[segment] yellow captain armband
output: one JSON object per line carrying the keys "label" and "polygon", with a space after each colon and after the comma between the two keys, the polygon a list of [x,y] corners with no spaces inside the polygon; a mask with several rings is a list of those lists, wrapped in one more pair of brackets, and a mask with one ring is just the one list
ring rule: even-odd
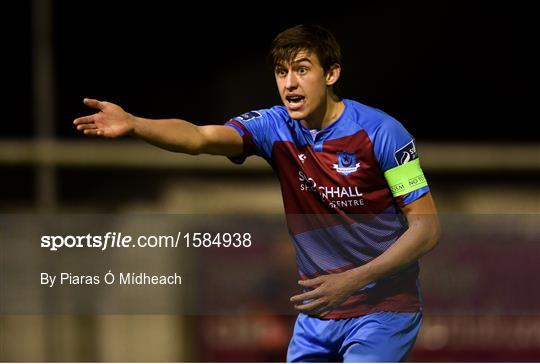
{"label": "yellow captain armband", "polygon": [[427,186],[427,182],[421,169],[419,160],[418,158],[411,161],[388,170],[384,174],[393,196],[396,197],[403,195]]}

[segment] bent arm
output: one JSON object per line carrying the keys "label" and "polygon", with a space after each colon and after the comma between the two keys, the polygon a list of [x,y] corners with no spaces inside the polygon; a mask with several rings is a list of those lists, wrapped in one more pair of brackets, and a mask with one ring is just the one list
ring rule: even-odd
{"label": "bent arm", "polygon": [[439,221],[434,203],[430,193],[429,193],[406,206],[402,209],[408,221],[409,226],[405,233],[387,250],[382,254],[373,260],[366,264],[350,271],[353,276],[357,277],[360,283],[359,288],[369,283],[394,273],[408,266],[433,249],[437,244],[439,239],[440,231]]}
{"label": "bent arm", "polygon": [[181,119],[167,119],[155,120],[138,117],[126,112],[119,106],[112,103],[85,98],[84,103],[89,107],[99,110],[97,113],[75,119],[73,124],[86,135],[114,138],[129,134],[135,136],[161,148],[172,151],[196,155],[203,153],[230,156],[235,156],[242,153],[243,145],[242,137],[231,127],[220,125],[198,126]]}
{"label": "bent arm", "polygon": [[[306,288],[310,288],[313,290],[291,297],[291,301],[295,304],[295,308],[301,312],[323,317],[337,307],[359,289],[386,276],[393,274],[408,266],[435,247],[439,238],[439,222],[431,195],[429,193],[403,208],[403,211],[408,219],[409,227],[405,233],[386,251],[368,263],[344,272],[324,275],[311,279],[298,281],[300,285]],[[312,300],[307,303],[303,303],[306,300]]]}

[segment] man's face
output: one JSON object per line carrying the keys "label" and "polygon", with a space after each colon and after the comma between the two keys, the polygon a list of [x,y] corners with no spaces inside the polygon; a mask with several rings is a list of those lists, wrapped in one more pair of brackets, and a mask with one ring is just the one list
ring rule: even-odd
{"label": "man's face", "polygon": [[281,99],[291,117],[296,120],[309,120],[326,102],[328,86],[334,82],[329,83],[324,71],[316,55],[305,51],[300,51],[293,59],[292,63],[280,63],[275,68],[275,76]]}

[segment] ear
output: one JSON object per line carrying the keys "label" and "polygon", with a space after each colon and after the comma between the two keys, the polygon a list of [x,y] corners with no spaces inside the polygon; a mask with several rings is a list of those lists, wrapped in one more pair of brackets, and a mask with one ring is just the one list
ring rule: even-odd
{"label": "ear", "polygon": [[337,64],[332,65],[326,75],[326,84],[327,86],[331,86],[337,82],[340,76],[341,69],[340,65],[336,63]]}

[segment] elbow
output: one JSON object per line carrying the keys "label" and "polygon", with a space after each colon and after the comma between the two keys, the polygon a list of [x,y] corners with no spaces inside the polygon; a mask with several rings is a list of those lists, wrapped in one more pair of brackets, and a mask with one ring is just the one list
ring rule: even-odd
{"label": "elbow", "polygon": [[428,232],[426,239],[426,253],[434,249],[439,243],[441,232],[440,224],[438,220],[439,219],[435,217],[435,221],[432,222],[429,227]]}
{"label": "elbow", "polygon": [[439,243],[439,235],[437,234],[433,234],[435,235],[430,236],[426,243],[426,253],[434,249]]}
{"label": "elbow", "polygon": [[205,144],[204,139],[201,134],[197,134],[196,137],[191,138],[183,147],[181,151],[182,153],[192,155],[194,156],[199,155],[204,153],[206,148]]}
{"label": "elbow", "polygon": [[440,225],[438,219],[436,215],[432,215],[428,217],[427,216],[414,220],[413,224],[408,227],[415,232],[417,241],[419,242],[419,251],[421,256],[431,251],[438,245],[440,237]]}
{"label": "elbow", "polygon": [[190,140],[190,142],[187,146],[186,150],[183,152],[194,156],[206,153],[208,146],[208,140],[204,132],[202,127],[196,125],[196,132]]}

